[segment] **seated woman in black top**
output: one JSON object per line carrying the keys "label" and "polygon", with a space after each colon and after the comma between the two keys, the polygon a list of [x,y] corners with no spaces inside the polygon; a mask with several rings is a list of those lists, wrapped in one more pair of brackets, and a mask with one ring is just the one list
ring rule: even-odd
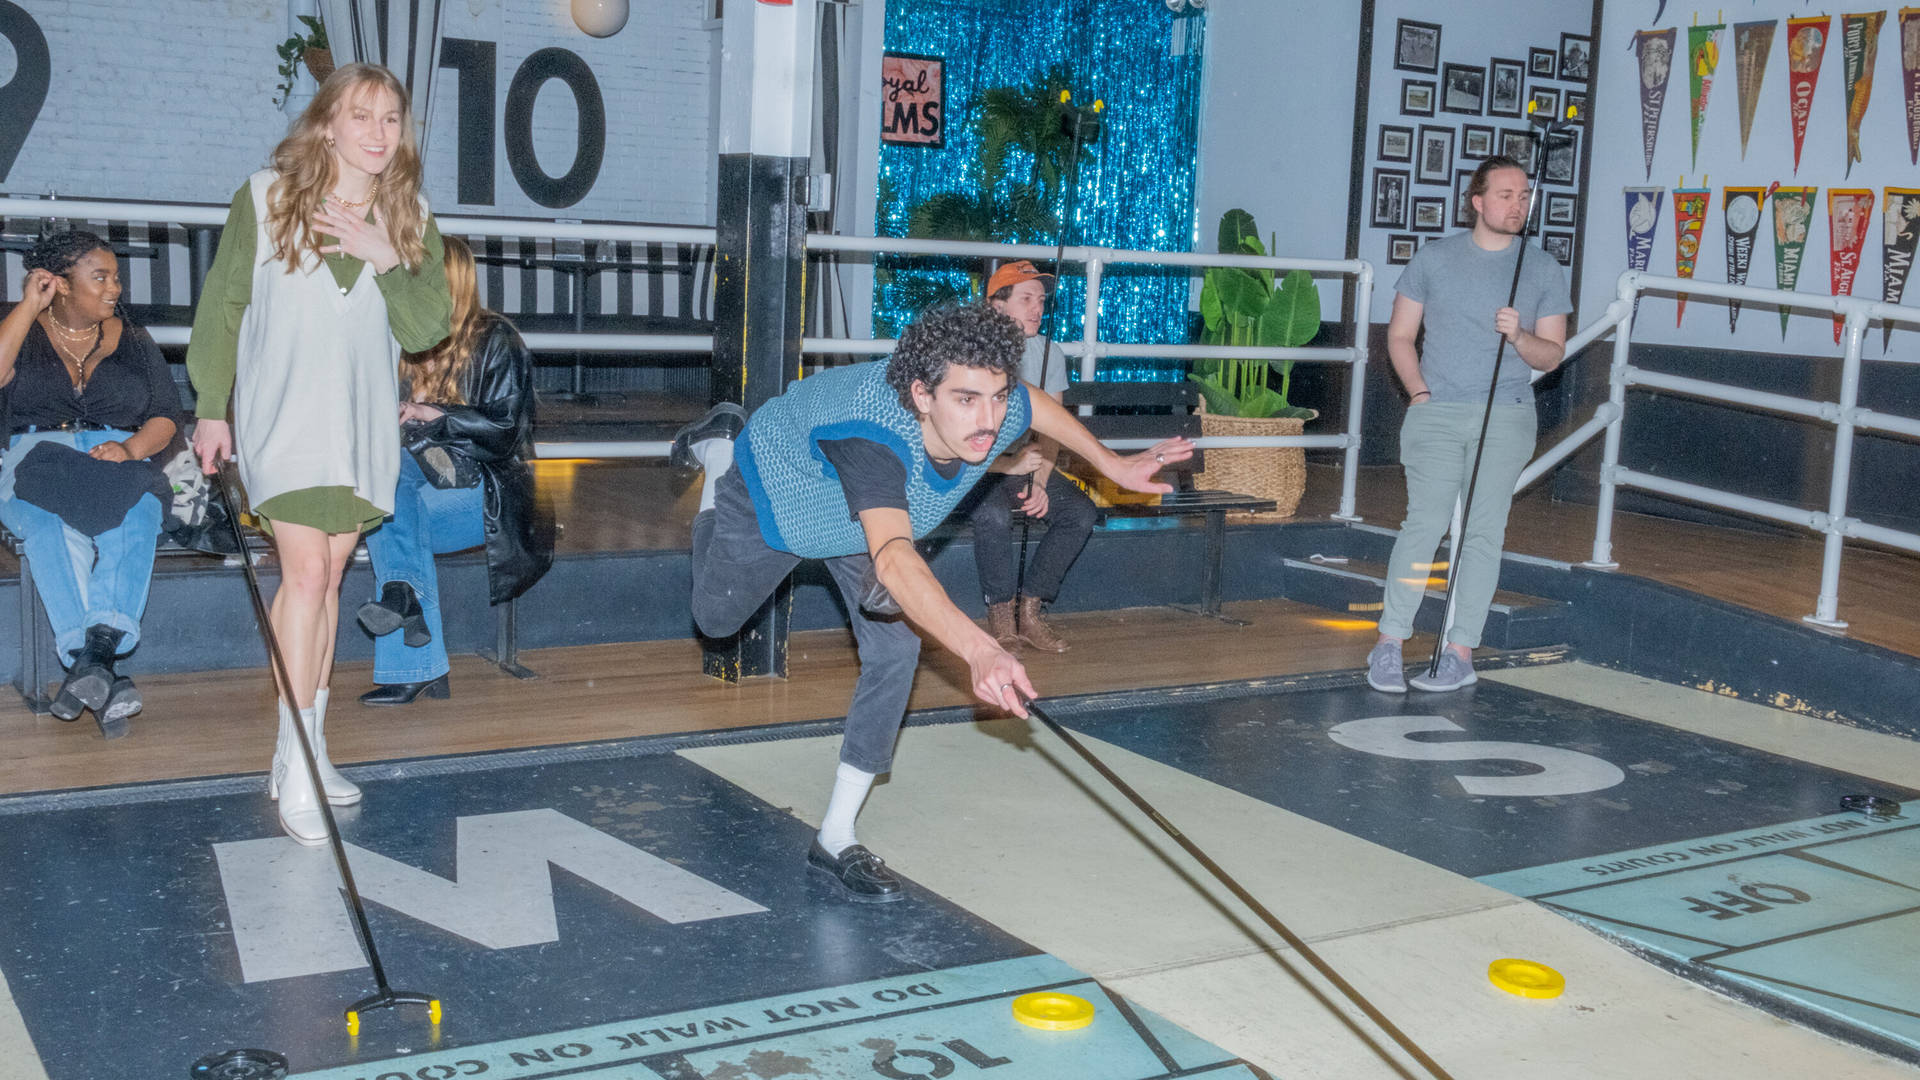
{"label": "seated woman in black top", "polygon": [[160,351],[147,333],[115,315],[121,288],[115,256],[99,236],[77,230],[43,237],[27,255],[23,297],[0,323],[0,391],[8,419],[9,445],[0,463],[0,522],[22,540],[55,637],[57,655],[69,671],[51,708],[56,717],[71,721],[90,708],[108,739],[126,734],[128,718],[141,710],[141,699],[131,680],[114,672],[114,661],[137,645],[162,515],[160,495],[169,489],[154,458],[166,448],[178,428],[179,398]]}

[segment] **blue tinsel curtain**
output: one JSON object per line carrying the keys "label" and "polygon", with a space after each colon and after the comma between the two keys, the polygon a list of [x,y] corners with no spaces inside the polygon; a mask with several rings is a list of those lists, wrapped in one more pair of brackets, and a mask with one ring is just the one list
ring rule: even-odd
{"label": "blue tinsel curtain", "polygon": [[[909,208],[930,195],[963,189],[980,144],[970,125],[978,97],[989,87],[1027,85],[1058,64],[1067,66],[1077,101],[1105,100],[1102,141],[1083,150],[1073,219],[1067,226],[1069,243],[1144,250],[1191,251],[1205,18],[1197,14],[1174,15],[1161,0],[888,0],[886,49],[944,57],[949,122],[943,150],[883,144],[880,151],[881,193],[875,229],[882,236],[906,236]],[[1189,274],[1183,270],[1111,265],[1103,269],[1099,335],[1104,341],[1181,343],[1189,340]],[[1054,301],[1051,324],[1056,340],[1076,340],[1082,335],[1085,277],[1068,263]],[[1101,380],[1179,379],[1185,368],[1175,362],[1104,360]],[[900,327],[910,318],[899,289],[876,284],[875,330]]]}

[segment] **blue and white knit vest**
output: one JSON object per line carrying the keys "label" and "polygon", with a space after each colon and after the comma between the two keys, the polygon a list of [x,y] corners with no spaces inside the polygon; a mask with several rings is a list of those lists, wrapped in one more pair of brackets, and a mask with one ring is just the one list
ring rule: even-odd
{"label": "blue and white knit vest", "polygon": [[819,442],[861,437],[887,447],[901,459],[907,474],[906,494],[914,538],[921,538],[942,522],[987,471],[987,466],[1028,429],[1031,411],[1025,386],[1016,380],[997,439],[984,462],[966,465],[950,480],[939,475],[926,454],[919,422],[886,381],[886,363],[875,361],[822,371],[791,383],[785,392],[755,411],[736,443],[736,461],[753,502],[763,538],[770,547],[806,558],[830,558],[866,552],[866,534],[851,513],[836,472],[819,449]]}

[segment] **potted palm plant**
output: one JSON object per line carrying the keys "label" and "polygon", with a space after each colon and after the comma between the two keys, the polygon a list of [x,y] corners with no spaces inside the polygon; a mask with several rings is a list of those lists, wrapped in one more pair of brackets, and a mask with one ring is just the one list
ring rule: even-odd
{"label": "potted palm plant", "polygon": [[[1273,271],[1217,266],[1206,271],[1201,296],[1202,344],[1288,348],[1306,344],[1320,329],[1320,297],[1309,272],[1292,270],[1276,286]],[[1288,400],[1293,362],[1221,358],[1197,361],[1189,378],[1198,385],[1203,399],[1202,436],[1281,436],[1302,434],[1305,422],[1318,416],[1316,410],[1292,405]],[[1290,518],[1297,508],[1305,487],[1305,454],[1301,447],[1209,450],[1206,457],[1207,468],[1194,479],[1202,487],[1257,495],[1275,500],[1276,510],[1265,517]],[[1251,214],[1236,208],[1221,217],[1218,249],[1225,254],[1266,255]],[[1274,370],[1281,376],[1277,390],[1269,381]]]}

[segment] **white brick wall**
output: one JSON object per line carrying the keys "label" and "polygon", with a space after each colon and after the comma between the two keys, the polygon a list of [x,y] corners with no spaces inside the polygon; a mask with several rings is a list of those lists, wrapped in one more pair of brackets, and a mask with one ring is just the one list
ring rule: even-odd
{"label": "white brick wall", "polygon": [[[426,164],[428,193],[437,208],[504,216],[593,218],[710,225],[714,204],[710,76],[714,32],[701,28],[703,0],[636,0],[628,26],[610,39],[591,39],[572,24],[567,0],[457,0],[448,7],[446,35],[496,42],[495,206],[460,206],[455,203],[456,84],[453,69],[440,69],[430,112],[434,131]],[[49,40],[53,80],[46,103],[1,190],[24,194],[225,202],[246,174],[261,166],[289,118],[273,106],[277,42],[286,37],[286,0],[23,0]],[[507,165],[501,125],[511,78],[527,55],[553,45],[582,56],[599,82],[607,113],[606,155],[596,185],[580,203],[561,210],[543,208],[524,196]],[[563,83],[545,85],[535,107],[535,152],[550,176],[567,171],[576,145],[575,112]]]}

